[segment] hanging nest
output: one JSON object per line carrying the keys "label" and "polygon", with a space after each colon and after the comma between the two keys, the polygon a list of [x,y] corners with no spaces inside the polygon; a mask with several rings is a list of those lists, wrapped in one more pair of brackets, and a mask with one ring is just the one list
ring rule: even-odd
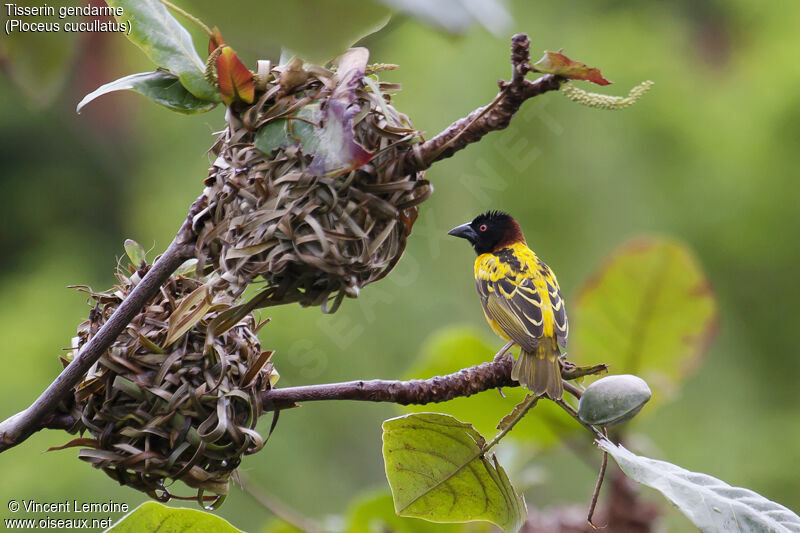
{"label": "hanging nest", "polygon": [[208,207],[194,219],[199,233],[197,254],[201,265],[213,264],[230,293],[237,297],[254,280],[266,282],[251,308],[299,301],[302,305],[321,305],[324,312],[334,312],[345,296],[356,297],[362,287],[385,276],[400,259],[417,215],[417,206],[431,195],[432,187],[421,172],[405,176],[398,171],[403,157],[423,140],[406,116],[392,108],[388,92],[400,88],[367,75],[368,50],[358,47],[343,54],[334,71],[296,61],[272,68],[268,62],[259,62],[254,104],[235,103],[228,108],[227,125],[211,152],[217,156],[205,181]]}
{"label": "hanging nest", "polygon": [[[196,496],[200,502],[211,499],[220,503],[227,492],[230,478],[244,455],[256,452],[264,446],[264,440],[254,429],[261,411],[260,393],[270,388],[278,376],[269,360],[271,352],[262,351],[256,333],[259,327],[251,313],[227,327],[218,327],[232,303],[211,294],[209,283],[191,276],[196,266],[192,265],[171,277],[158,294],[133,320],[76,388],[72,413],[77,422],[72,431],[88,431],[93,438],[77,438],[64,447],[81,446],[79,456],[123,485],[128,485],[164,502],[175,496],[167,489],[173,480],[179,480],[198,491]],[[86,287],[78,287],[89,294],[93,308],[73,340],[73,354],[78,352],[97,332],[150,267],[144,263],[140,268],[118,273],[118,285],[108,292],[96,292]]]}

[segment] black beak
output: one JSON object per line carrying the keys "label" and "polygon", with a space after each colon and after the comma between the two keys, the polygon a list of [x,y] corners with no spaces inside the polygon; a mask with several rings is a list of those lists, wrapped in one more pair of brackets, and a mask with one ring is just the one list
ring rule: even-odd
{"label": "black beak", "polygon": [[471,243],[473,243],[477,241],[478,236],[469,223],[466,223],[455,227],[448,232],[448,235],[454,236],[466,239]]}

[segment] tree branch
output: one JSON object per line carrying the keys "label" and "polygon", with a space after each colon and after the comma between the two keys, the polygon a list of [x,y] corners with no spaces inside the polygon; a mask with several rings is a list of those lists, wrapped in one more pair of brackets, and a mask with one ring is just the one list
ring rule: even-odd
{"label": "tree branch", "polygon": [[472,112],[467,116],[454,122],[438,135],[409,151],[398,169],[401,174],[405,175],[427,169],[435,162],[450,157],[468,145],[477,141],[490,132],[505,129],[524,101],[549,91],[558,90],[564,79],[553,75],[545,75],[533,81],[525,79],[525,75],[531,70],[530,61],[530,40],[526,34],[522,33],[512,36],[511,52],[512,78],[510,82],[499,80],[500,91],[491,103]]}
{"label": "tree branch", "polygon": [[[489,362],[463,369],[457,372],[424,380],[399,381],[393,380],[383,380],[355,381],[273,389],[262,393],[262,402],[264,411],[293,407],[296,403],[329,400],[347,400],[396,403],[401,405],[437,403],[451,400],[458,397],[466,397],[488,390],[501,387],[517,387],[519,383],[511,379],[512,356],[505,356],[497,361]],[[583,367],[567,364],[562,369],[562,378],[570,380],[591,374],[605,373],[607,369],[605,364]]]}
{"label": "tree branch", "polygon": [[74,388],[81,380],[92,366],[116,339],[123,330],[157,292],[175,270],[187,259],[193,256],[193,243],[195,235],[192,229],[192,218],[199,210],[205,198],[201,197],[193,203],[189,215],[173,241],[139,283],[92,339],[85,346],[75,358],[28,408],[0,423],[0,453],[22,442],[46,423],[63,424],[66,418],[58,413],[58,406],[71,395]]}
{"label": "tree branch", "polygon": [[[271,389],[262,393],[261,398],[263,412],[292,408],[299,403],[321,401],[344,400],[395,403],[401,405],[439,403],[501,387],[518,387],[519,383],[511,379],[512,357],[508,355],[498,360],[469,367],[454,373],[422,380],[399,381],[395,380],[362,380]],[[588,375],[600,374],[608,371],[605,364],[582,367],[567,363],[562,366],[562,379],[572,380]],[[69,415],[58,414],[44,419],[44,423],[36,429],[70,429],[76,421]]]}
{"label": "tree branch", "polygon": [[490,362],[471,367],[443,376],[438,376],[425,380],[414,380],[406,381],[384,380],[355,381],[273,389],[262,393],[262,401],[264,412],[291,407],[300,402],[331,400],[347,400],[396,403],[402,405],[436,403],[473,395],[487,390],[499,387],[518,386],[510,377],[512,360],[509,356],[497,362]]}

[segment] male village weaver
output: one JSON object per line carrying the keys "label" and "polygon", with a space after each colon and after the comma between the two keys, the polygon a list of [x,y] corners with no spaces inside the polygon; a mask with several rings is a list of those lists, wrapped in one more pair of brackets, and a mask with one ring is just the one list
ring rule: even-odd
{"label": "male village weaver", "polygon": [[528,248],[520,226],[512,216],[500,211],[490,211],[478,216],[472,221],[453,228],[447,234],[469,240],[478,255],[474,267],[476,285],[486,319],[494,332],[504,339],[516,343],[520,348],[520,353],[513,367],[511,377],[528,388],[537,396],[545,395],[555,401],[563,396],[559,345],[567,347],[568,325],[565,306],[556,277],[552,270]]}

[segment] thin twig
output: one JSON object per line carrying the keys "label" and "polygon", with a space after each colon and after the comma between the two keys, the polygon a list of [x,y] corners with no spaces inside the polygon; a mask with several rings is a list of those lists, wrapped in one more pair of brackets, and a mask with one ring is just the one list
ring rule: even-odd
{"label": "thin twig", "polygon": [[537,404],[539,397],[532,395],[528,395],[522,402],[515,407],[511,414],[504,418],[498,426],[498,428],[502,428],[495,436],[492,440],[487,443],[483,448],[483,452],[487,451],[497,444],[527,413],[527,412]]}
{"label": "thin twig", "polygon": [[527,35],[523,33],[512,36],[511,49],[512,81],[499,81],[500,91],[489,104],[473,111],[468,116],[454,122],[442,132],[406,154],[401,165],[398,165],[398,174],[405,175],[427,169],[435,162],[450,157],[470,144],[477,142],[488,133],[506,128],[515,114],[526,100],[549,91],[558,90],[563,82],[563,78],[549,74],[532,81],[525,79],[525,75],[530,69],[530,41]]}
{"label": "thin twig", "polygon": [[562,363],[562,368],[561,372],[564,379],[572,380],[580,378],[585,376],[603,374],[608,372],[608,364],[601,364],[589,366],[578,366],[566,361]]}
{"label": "thin twig", "polygon": [[200,27],[210,38],[213,34],[212,30],[204,23],[198,18],[179,7],[171,2],[167,0],[160,0],[160,2],[168,8],[174,11],[180,15],[187,19],[199,27]]}
{"label": "thin twig", "polygon": [[557,404],[571,416],[591,432],[598,438],[604,438],[603,433],[594,426],[586,423],[582,421],[575,410],[567,403],[563,399],[555,400],[556,405]]}
{"label": "thin twig", "polygon": [[280,519],[300,530],[309,533],[324,533],[326,530],[322,525],[315,521],[302,515],[297,511],[284,503],[268,492],[262,487],[250,478],[242,478],[242,488],[246,492],[255,500],[270,512]]}
{"label": "thin twig", "polygon": [[[583,390],[577,386],[563,379],[562,380],[563,388],[577,399],[580,400],[583,394]],[[563,378],[563,372],[561,377]]]}
{"label": "thin twig", "polygon": [[[593,492],[587,516],[587,523],[594,529],[599,529],[592,521],[598,500],[600,491],[603,483],[608,461],[608,453],[604,451],[602,453],[602,459],[597,481]],[[603,435],[607,437],[607,432],[604,426],[602,430]]]}

